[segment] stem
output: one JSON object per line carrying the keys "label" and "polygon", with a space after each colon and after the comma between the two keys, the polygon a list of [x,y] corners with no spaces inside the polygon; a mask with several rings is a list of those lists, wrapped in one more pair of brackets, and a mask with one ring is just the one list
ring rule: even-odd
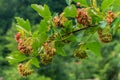
{"label": "stem", "polygon": [[81,28],[77,30],[75,30],[71,32],[69,32],[61,36],[64,37],[70,35],[70,34],[78,32],[84,30],[89,29],[89,28],[97,26],[97,24],[93,24],[95,25],[90,25],[87,27]]}

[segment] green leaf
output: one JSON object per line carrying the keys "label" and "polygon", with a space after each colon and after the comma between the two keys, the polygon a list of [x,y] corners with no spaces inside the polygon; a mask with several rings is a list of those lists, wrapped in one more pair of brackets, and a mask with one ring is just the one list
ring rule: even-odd
{"label": "green leaf", "polygon": [[45,33],[44,33],[40,34],[39,38],[40,36],[40,41],[39,45],[41,46],[43,43],[47,41],[48,35]]}
{"label": "green leaf", "polygon": [[82,41],[82,40],[84,36],[84,31],[79,32],[76,36],[77,43],[78,42]]}
{"label": "green leaf", "polygon": [[120,16],[118,16],[114,21],[112,24],[113,35],[114,34],[117,32],[118,27],[120,24]]}
{"label": "green leaf", "polygon": [[100,25],[98,26],[103,29],[107,26],[107,22],[105,21],[101,21]]}
{"label": "green leaf", "polygon": [[64,13],[66,14],[63,14],[67,17],[73,17],[74,18],[75,17],[77,13],[77,9],[76,9],[75,5],[71,5],[69,6],[64,9]]}
{"label": "green leaf", "polygon": [[23,18],[17,17],[14,18],[16,19],[19,26],[21,26],[21,28],[22,28],[26,31],[31,32],[31,28],[30,23],[28,19],[25,21]]}
{"label": "green leaf", "polygon": [[44,7],[42,5],[32,4],[31,6],[34,10],[38,12],[38,14],[47,20],[51,18],[51,13],[48,6],[45,4]]}
{"label": "green leaf", "polygon": [[72,20],[69,20],[67,21],[63,24],[66,30],[66,32],[72,31],[73,27],[73,23]]}
{"label": "green leaf", "polygon": [[45,20],[41,20],[39,28],[39,32],[42,33],[47,32],[48,28],[48,25],[46,21]]}
{"label": "green leaf", "polygon": [[30,63],[37,67],[38,69],[40,67],[39,62],[40,62],[37,58],[33,58]]}
{"label": "green leaf", "polygon": [[101,44],[98,42],[90,42],[86,44],[86,47],[93,52],[99,56],[100,56]]}
{"label": "green leaf", "polygon": [[103,12],[107,10],[112,4],[115,0],[103,0],[102,5],[101,3],[101,8]]}
{"label": "green leaf", "polygon": [[101,13],[97,13],[94,9],[90,9],[89,12],[89,14],[92,18],[92,24],[94,24],[103,20],[104,18],[103,14],[102,16]]}
{"label": "green leaf", "polygon": [[31,6],[34,10],[38,12],[38,14],[42,16],[44,11],[44,7],[42,5],[32,4]]}
{"label": "green leaf", "polygon": [[21,52],[16,51],[14,52],[8,56],[6,58],[10,64],[15,64],[22,61],[26,60],[27,58],[25,55],[20,53]]}
{"label": "green leaf", "polygon": [[39,44],[40,46],[47,40],[48,36],[47,34],[48,28],[47,22],[44,20],[43,19],[40,23],[39,32],[39,37],[40,41]]}
{"label": "green leaf", "polygon": [[70,5],[72,2],[72,0],[65,0],[68,5]]}
{"label": "green leaf", "polygon": [[74,0],[72,1],[79,2],[80,2],[81,6],[83,6],[87,7],[88,5],[86,0]]}
{"label": "green leaf", "polygon": [[51,18],[51,13],[48,6],[45,4],[44,7],[44,18],[47,19]]}
{"label": "green leaf", "polygon": [[77,37],[74,35],[70,35],[66,38],[68,39],[65,39],[65,40],[73,42],[76,42],[77,41]]}
{"label": "green leaf", "polygon": [[55,42],[56,53],[61,55],[62,56],[66,56],[66,54],[63,48],[64,46],[65,45],[61,42]]}
{"label": "green leaf", "polygon": [[113,6],[113,9],[111,10],[116,11],[120,11],[120,0],[115,0],[112,6]]}

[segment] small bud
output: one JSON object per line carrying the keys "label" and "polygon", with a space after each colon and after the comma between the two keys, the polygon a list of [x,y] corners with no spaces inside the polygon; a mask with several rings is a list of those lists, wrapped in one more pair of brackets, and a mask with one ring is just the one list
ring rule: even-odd
{"label": "small bud", "polygon": [[21,34],[19,31],[15,36],[15,37],[16,42],[20,42],[19,41]]}
{"label": "small bud", "polygon": [[75,5],[79,7],[81,5],[80,2],[76,2],[78,3]]}

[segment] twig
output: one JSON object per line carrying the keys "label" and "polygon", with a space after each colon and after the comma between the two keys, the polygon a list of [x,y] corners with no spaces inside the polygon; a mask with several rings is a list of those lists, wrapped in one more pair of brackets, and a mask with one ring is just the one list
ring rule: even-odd
{"label": "twig", "polygon": [[89,27],[80,28],[80,29],[69,32],[61,36],[64,37],[70,35],[70,34],[78,32],[84,30],[89,29],[89,28],[97,26],[99,24],[96,24],[92,25],[87,26]]}

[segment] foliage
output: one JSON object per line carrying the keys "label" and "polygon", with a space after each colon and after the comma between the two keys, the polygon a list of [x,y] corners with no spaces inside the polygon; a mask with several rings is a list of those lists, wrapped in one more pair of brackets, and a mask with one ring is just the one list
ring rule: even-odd
{"label": "foliage", "polygon": [[[70,0],[66,1],[68,5],[68,6],[64,8],[63,12],[59,14],[53,15],[55,14],[52,14],[49,8],[46,4],[44,6],[35,4],[30,5],[34,10],[38,12],[38,13],[42,18],[38,27],[34,30],[32,30],[30,24],[29,20],[25,20],[19,17],[16,17],[17,23],[16,27],[19,32],[20,32],[20,36],[16,36],[16,41],[18,42],[18,50],[20,51],[15,51],[10,54],[7,58],[8,61],[13,64],[16,63],[22,63],[27,66],[32,67],[31,64],[39,68],[41,63],[46,64],[50,62],[54,59],[55,55],[58,54],[65,57],[68,56],[73,56],[74,53],[75,55],[75,51],[78,50],[85,52],[83,53],[79,53],[78,55],[80,59],[82,59],[88,57],[92,57],[88,55],[91,53],[94,53],[101,57],[100,53],[101,45],[111,42],[113,34],[117,32],[119,27],[119,16],[119,12],[115,9],[119,6],[114,5],[116,0],[111,0],[108,4],[108,0],[104,0],[101,4],[97,5],[99,3],[95,0],[91,1],[87,0]],[[80,2],[81,5],[76,7],[72,2]],[[74,80],[79,77],[77,75],[76,78],[74,77],[70,80]],[[19,47],[23,47],[24,44],[25,50],[24,50],[20,48]],[[68,74],[68,76],[72,76],[75,74]],[[111,64],[107,64],[105,68],[109,66]],[[33,47],[32,48],[29,52],[29,47]],[[103,79],[107,79],[104,76]],[[39,58],[40,59],[42,60],[40,62]],[[29,65],[26,64],[29,62]],[[104,70],[102,73],[107,70]],[[21,42],[20,40],[22,40],[22,44]],[[86,53],[87,55],[86,57],[85,55]],[[106,5],[107,2],[108,5]],[[69,51],[70,53],[67,52]],[[97,67],[98,69],[98,64]]]}

